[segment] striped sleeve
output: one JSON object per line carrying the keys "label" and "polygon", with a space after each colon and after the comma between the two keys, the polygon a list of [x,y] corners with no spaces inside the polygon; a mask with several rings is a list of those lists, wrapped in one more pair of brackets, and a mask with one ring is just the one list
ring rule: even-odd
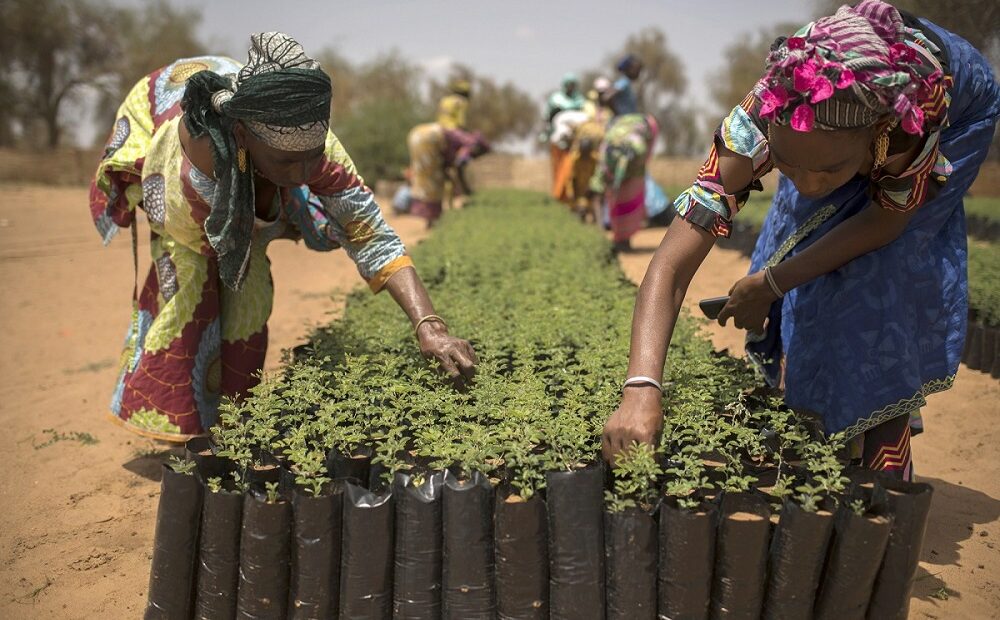
{"label": "striped sleeve", "polygon": [[[750,191],[763,189],[759,179],[772,169],[767,139],[764,133],[765,126],[757,114],[759,103],[754,93],[750,93],[723,121],[717,131],[707,159],[691,187],[680,194],[675,201],[674,208],[682,218],[705,229],[715,236],[729,237],[732,230],[732,220],[748,199]],[[742,191],[730,194],[726,193],[719,166],[718,145],[750,159],[754,170],[752,183]]]}
{"label": "striped sleeve", "polygon": [[405,246],[391,226],[385,221],[372,192],[358,174],[352,161],[332,131],[327,138],[326,158],[314,177],[307,184],[322,204],[325,215],[329,218],[327,234],[339,243],[355,263],[360,274],[375,293],[381,290],[390,277],[404,267],[412,266],[412,261],[406,254]]}

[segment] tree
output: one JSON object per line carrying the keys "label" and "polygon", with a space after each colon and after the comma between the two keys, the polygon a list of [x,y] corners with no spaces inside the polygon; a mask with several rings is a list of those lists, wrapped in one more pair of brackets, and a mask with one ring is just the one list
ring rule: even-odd
{"label": "tree", "polygon": [[738,39],[724,50],[725,63],[722,68],[713,74],[710,79],[710,92],[716,104],[719,114],[726,114],[743,100],[763,74],[766,60],[771,45],[778,36],[789,36],[799,28],[799,24],[784,23],[762,29],[754,34]]}
{"label": "tree", "polygon": [[705,129],[704,116],[694,107],[675,100],[668,104],[659,116],[660,120],[660,135],[664,145],[663,154],[672,157],[702,155],[706,152],[711,139],[711,132]]}
{"label": "tree", "polygon": [[113,12],[88,0],[6,0],[0,6],[0,53],[2,60],[0,93],[15,94],[19,103],[15,108],[15,120],[23,133],[30,133],[32,120],[40,121],[45,133],[44,144],[50,148],[58,146],[64,129],[61,114],[65,104],[78,94],[83,86],[98,84],[107,79],[111,65],[120,56],[116,42]]}
{"label": "tree", "polygon": [[472,68],[458,63],[451,67],[448,80],[444,82],[431,81],[429,90],[431,103],[435,110],[438,101],[448,93],[448,85],[452,80],[461,79],[468,80],[472,88],[467,121],[470,129],[482,132],[486,139],[496,142],[511,139],[523,138],[531,133],[537,124],[540,113],[538,102],[531,96],[509,81],[501,84],[488,77],[476,75]]}
{"label": "tree", "polygon": [[332,84],[332,93],[331,116],[332,121],[336,122],[347,117],[350,112],[350,105],[355,96],[357,75],[351,63],[337,51],[331,48],[322,49],[315,58],[320,64],[322,69],[330,76]]}
{"label": "tree", "polygon": [[328,72],[339,74],[346,92],[336,99],[338,84],[334,84],[335,100],[332,109],[331,124],[363,175],[371,182],[379,178],[398,178],[408,163],[407,135],[412,127],[429,118],[430,113],[420,96],[419,84],[420,70],[394,51],[355,68],[334,53],[327,52]]}
{"label": "tree", "polygon": [[104,9],[115,13],[115,38],[118,50],[118,56],[110,69],[113,79],[108,81],[99,106],[99,116],[108,117],[107,125],[110,126],[118,106],[136,82],[149,73],[178,59],[205,54],[205,46],[193,36],[201,17],[200,11],[193,9],[174,9],[163,0],[157,0],[138,9]]}

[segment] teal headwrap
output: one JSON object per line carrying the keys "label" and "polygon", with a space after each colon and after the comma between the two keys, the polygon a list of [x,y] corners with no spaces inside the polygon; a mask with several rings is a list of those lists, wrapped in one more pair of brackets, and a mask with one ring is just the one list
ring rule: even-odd
{"label": "teal headwrap", "polygon": [[220,280],[228,287],[238,291],[245,279],[254,224],[254,199],[253,166],[247,154],[239,155],[233,131],[233,123],[239,119],[259,138],[269,146],[286,151],[310,150],[325,144],[332,91],[330,79],[293,39],[281,33],[262,33],[250,36],[252,44],[248,62],[238,76],[225,76],[209,71],[196,72],[188,81],[182,104],[186,127],[194,138],[208,135],[212,142],[216,191],[204,227],[208,241],[218,256]]}

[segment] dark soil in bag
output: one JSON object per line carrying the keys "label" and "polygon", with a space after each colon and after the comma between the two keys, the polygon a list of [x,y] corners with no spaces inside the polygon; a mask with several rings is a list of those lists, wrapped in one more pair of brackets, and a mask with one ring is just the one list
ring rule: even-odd
{"label": "dark soil in bag", "polygon": [[605,514],[606,576],[607,616],[608,620],[630,620],[655,619],[657,614],[657,575],[658,525],[654,516],[645,510],[631,509],[622,512]]}
{"label": "dark soil in bag", "polygon": [[196,437],[187,441],[185,445],[185,452],[186,458],[195,462],[198,472],[202,479],[206,481],[210,478],[217,477],[224,480],[229,478],[235,464],[229,459],[215,455],[215,447],[209,437]]}
{"label": "dark soil in bag", "polygon": [[477,472],[468,479],[460,479],[447,471],[444,478],[442,521],[443,557],[442,580],[443,597],[442,604],[442,617],[451,620],[489,620],[497,616],[494,600],[493,489],[487,477]]}
{"label": "dark soil in bag", "polygon": [[798,619],[809,620],[812,616],[815,599],[824,564],[833,526],[833,513],[823,510],[807,512],[795,502],[786,500],[782,507],[779,523],[772,538],[768,571],[769,575],[764,614],[764,618],[771,620]]}
{"label": "dark soil in bag", "polygon": [[495,557],[497,616],[501,620],[544,620],[549,618],[548,526],[545,502],[537,494],[526,501],[514,496],[498,496],[495,507]]}
{"label": "dark soil in bag", "polygon": [[550,617],[554,620],[576,620],[603,619],[605,614],[604,563],[604,469],[602,463],[573,471],[547,472],[546,479],[549,538],[549,575]]}
{"label": "dark soil in bag", "polygon": [[290,617],[297,620],[334,618],[338,615],[340,598],[341,543],[343,495],[341,485],[335,485],[316,497],[300,489],[295,490],[292,497],[293,529],[290,598]]}
{"label": "dark soil in bag", "polygon": [[423,475],[419,481],[409,474],[397,473],[393,483],[393,492],[396,508],[393,610],[393,619],[430,619],[439,618],[441,614],[442,540],[442,494],[443,472]]}
{"label": "dark soil in bag", "polygon": [[369,480],[369,473],[372,457],[372,450],[368,448],[361,448],[353,455],[346,455],[334,448],[328,453],[326,467],[332,478],[343,480],[350,480],[361,486],[366,486]]}
{"label": "dark soil in bag", "polygon": [[191,617],[198,540],[203,496],[202,484],[195,474],[178,473],[165,464],[162,469],[161,492],[157,513],[147,604],[144,617],[148,620],[159,619],[185,619]]}
{"label": "dark soil in bag", "polygon": [[204,491],[204,504],[202,509],[196,596],[194,617],[200,620],[230,620],[235,617],[239,577],[241,523],[244,500],[243,494],[235,492],[231,485],[218,492]]}
{"label": "dark soil in bag", "polygon": [[760,616],[763,602],[771,524],[769,504],[761,497],[747,493],[727,493],[722,497],[718,530],[711,607],[711,618],[740,618],[755,619]]}
{"label": "dark soil in bag", "polygon": [[282,469],[281,465],[275,457],[269,453],[264,453],[254,458],[256,464],[250,467],[247,473],[247,476],[252,486],[260,489],[264,489],[266,484],[271,483],[281,483],[282,475]]}
{"label": "dark soil in bag", "polygon": [[818,620],[864,620],[876,576],[880,567],[891,529],[891,519],[876,508],[862,516],[857,515],[849,507],[843,506],[835,513],[834,528],[827,561],[821,581],[814,610],[814,617]]}
{"label": "dark soil in bag", "polygon": [[678,508],[672,501],[665,501],[659,508],[659,533],[658,614],[660,618],[683,620],[700,620],[708,617],[714,567],[718,512],[715,504],[707,504],[695,510]]}
{"label": "dark soil in bag", "polygon": [[283,619],[287,616],[289,586],[290,546],[292,515],[291,503],[281,498],[275,503],[267,503],[264,493],[254,489],[245,495],[240,545],[240,562],[237,619]]}
{"label": "dark soil in bag", "polygon": [[904,482],[886,475],[876,480],[876,495],[884,494],[893,522],[882,565],[877,577],[868,610],[868,617],[883,619],[905,619],[908,614],[909,603],[924,538],[933,492],[932,487],[925,483]]}
{"label": "dark soil in bag", "polygon": [[340,601],[340,619],[345,620],[371,620],[390,619],[392,614],[394,517],[394,504],[391,490],[377,495],[353,483],[346,483],[343,495],[343,517]]}

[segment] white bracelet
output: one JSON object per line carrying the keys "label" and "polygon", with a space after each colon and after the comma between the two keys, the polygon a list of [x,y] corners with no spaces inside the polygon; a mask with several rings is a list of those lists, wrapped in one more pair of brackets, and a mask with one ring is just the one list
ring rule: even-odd
{"label": "white bracelet", "polygon": [[784,297],[784,294],[777,285],[773,277],[770,265],[764,269],[764,273],[766,281],[774,294],[780,299]]}
{"label": "white bracelet", "polygon": [[648,384],[657,388],[662,394],[663,388],[661,384],[653,378],[645,376],[635,376],[633,377],[627,378],[623,384],[623,389],[628,386]]}

